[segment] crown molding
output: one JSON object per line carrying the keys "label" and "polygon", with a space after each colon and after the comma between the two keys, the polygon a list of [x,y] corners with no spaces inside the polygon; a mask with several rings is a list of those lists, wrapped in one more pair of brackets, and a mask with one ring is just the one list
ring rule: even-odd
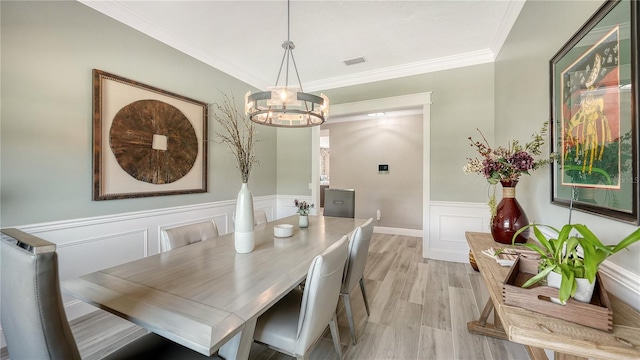
{"label": "crown molding", "polygon": [[498,55],[519,15],[521,11],[524,6],[526,0],[519,0],[515,1],[509,1],[507,6],[507,10],[499,25],[497,33],[495,37],[492,42],[490,49],[494,55],[494,60]]}
{"label": "crown molding", "polygon": [[[151,20],[128,6],[126,1],[109,1],[79,0],[77,1],[99,12],[188,55],[258,89],[264,89],[272,85],[208,51],[204,48],[179,36],[162,25]],[[336,88],[356,85],[433,72],[486,63],[493,62],[497,53],[488,48],[476,51],[407,64],[363,72],[303,83],[303,87],[306,92],[314,92]],[[501,47],[524,2],[516,1],[514,5],[510,3],[508,13],[501,23],[501,32],[506,32],[494,40],[494,47],[498,42]]]}
{"label": "crown molding", "polygon": [[368,100],[332,105],[330,115],[332,117],[350,116],[356,114],[364,114],[377,111],[385,111],[401,109],[410,109],[420,107],[420,111],[422,111],[422,106],[426,104],[431,104],[431,92],[420,93]]}
{"label": "crown molding", "polygon": [[215,55],[203,48],[181,37],[169,30],[161,24],[154,22],[140,13],[127,6],[125,1],[110,1],[78,0],[77,1],[97,11],[163,43],[169,46],[219,70],[233,77],[257,88],[263,89],[271,85],[254,76],[253,76],[235,65]]}
{"label": "crown molding", "polygon": [[379,69],[373,71],[369,71],[352,74],[315,81],[308,82],[303,84],[305,91],[311,92],[362,84],[427,73],[480,64],[488,63],[494,61],[494,53],[489,49],[482,50],[443,57],[435,59]]}

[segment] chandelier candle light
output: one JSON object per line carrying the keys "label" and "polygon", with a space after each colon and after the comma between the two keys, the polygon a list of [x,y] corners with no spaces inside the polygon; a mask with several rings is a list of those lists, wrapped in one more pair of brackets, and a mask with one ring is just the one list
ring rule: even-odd
{"label": "chandelier candle light", "polygon": [[[288,22],[287,39],[282,45],[284,52],[275,86],[267,88],[267,91],[254,93],[248,92],[245,97],[245,112],[253,122],[264,125],[280,127],[310,127],[323,124],[328,116],[329,104],[328,98],[323,93],[319,96],[303,92],[300,78],[293,54],[294,44],[290,39],[290,2],[287,1],[287,16]],[[291,61],[298,81],[298,87],[289,86],[289,65]],[[278,85],[286,59],[285,80],[284,87]]]}

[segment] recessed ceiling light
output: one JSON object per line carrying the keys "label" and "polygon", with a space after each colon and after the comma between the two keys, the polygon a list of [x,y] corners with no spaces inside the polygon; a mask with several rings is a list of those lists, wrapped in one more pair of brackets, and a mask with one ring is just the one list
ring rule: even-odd
{"label": "recessed ceiling light", "polygon": [[369,117],[377,117],[384,116],[385,114],[385,112],[379,112],[375,113],[371,113],[367,114]]}

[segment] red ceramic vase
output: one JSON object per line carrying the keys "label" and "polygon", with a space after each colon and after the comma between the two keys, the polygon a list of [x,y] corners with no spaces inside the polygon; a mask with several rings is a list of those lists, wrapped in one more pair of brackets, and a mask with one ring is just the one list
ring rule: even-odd
{"label": "red ceramic vase", "polygon": [[[518,182],[516,181],[500,181],[503,188],[503,199],[497,204],[496,214],[492,220],[491,225],[491,233],[495,241],[505,244],[511,244],[513,237],[518,230],[529,224],[527,216],[515,197],[515,188]],[[515,242],[518,243],[526,243],[529,237],[529,228],[527,230],[519,234]]]}

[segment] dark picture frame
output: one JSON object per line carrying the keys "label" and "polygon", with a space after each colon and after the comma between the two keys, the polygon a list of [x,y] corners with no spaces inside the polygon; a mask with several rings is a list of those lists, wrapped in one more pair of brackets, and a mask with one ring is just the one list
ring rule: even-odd
{"label": "dark picture frame", "polygon": [[639,82],[638,65],[638,29],[639,7],[636,1],[622,0],[611,0],[605,2],[596,12],[554,56],[550,61],[551,129],[551,151],[556,154],[556,160],[551,165],[551,203],[634,224],[640,224],[638,208],[640,189],[638,137]]}
{"label": "dark picture frame", "polygon": [[206,103],[192,99],[99,70],[93,68],[93,200],[107,200],[207,192],[208,107]]}

